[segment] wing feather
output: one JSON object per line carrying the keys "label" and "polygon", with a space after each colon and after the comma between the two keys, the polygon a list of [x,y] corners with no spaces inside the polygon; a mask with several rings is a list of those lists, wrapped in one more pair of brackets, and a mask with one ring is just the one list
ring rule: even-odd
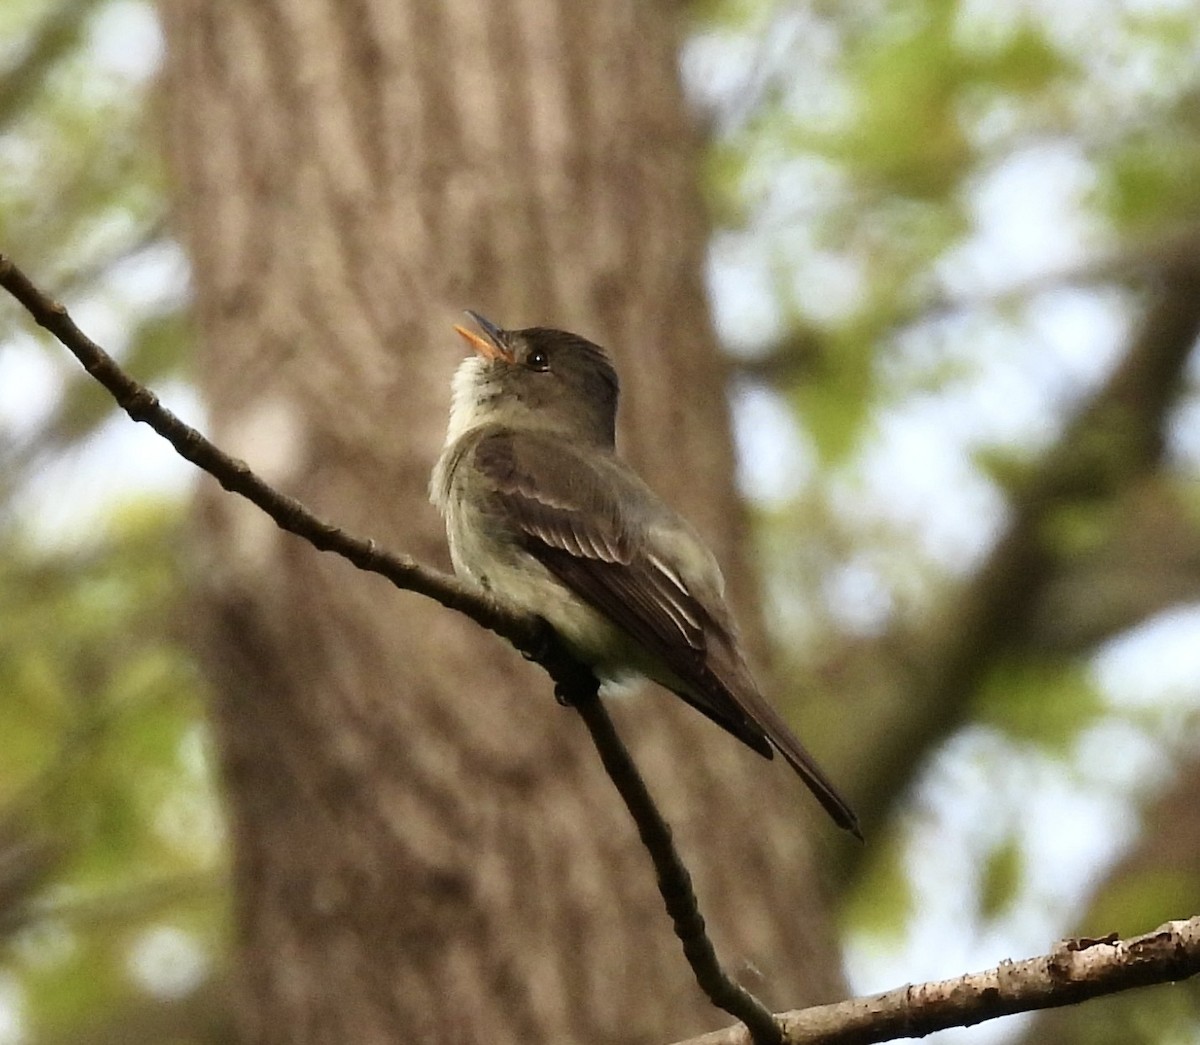
{"label": "wing feather", "polygon": [[531,434],[498,431],[481,441],[475,451],[475,464],[491,479],[495,498],[507,522],[522,534],[526,549],[561,582],[618,625],[666,665],[683,685],[679,695],[768,758],[773,753],[768,738],[706,666],[708,635],[718,624],[689,591],[679,574],[656,555],[646,553],[617,500],[610,476],[597,475],[580,456]]}
{"label": "wing feather", "polygon": [[629,498],[654,498],[636,479],[612,461],[610,473],[598,472],[593,462],[564,446],[530,433],[497,430],[480,440],[475,449],[475,464],[492,482],[495,505],[529,552],[563,584],[620,627],[664,664],[680,685],[669,685],[683,699],[766,758],[779,750],[839,825],[858,833],[855,815],[772,706],[760,694],[742,657],[731,624],[719,618],[692,594],[681,572],[647,549],[646,532],[635,529],[639,515],[653,516],[660,502],[643,500],[632,513],[618,503],[617,487]]}

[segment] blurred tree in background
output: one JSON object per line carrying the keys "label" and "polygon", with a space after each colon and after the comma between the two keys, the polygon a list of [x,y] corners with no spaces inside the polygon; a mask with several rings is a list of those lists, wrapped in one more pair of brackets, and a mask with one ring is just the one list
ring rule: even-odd
{"label": "blurred tree in background", "polygon": [[[1039,951],[1065,932],[1134,931],[1199,910],[1196,712],[1200,673],[1200,543],[1197,533],[1200,426],[1191,353],[1200,319],[1200,12],[1184,2],[1087,2],[1003,7],[932,0],[793,5],[718,0],[689,8],[683,80],[711,139],[703,177],[716,227],[710,253],[711,296],[728,359],[744,487],[754,506],[765,607],[794,719],[867,815],[869,846],[838,853],[847,971],[859,991],[956,972]],[[203,688],[183,640],[192,624],[178,604],[183,483],[149,434],[111,416],[106,398],[7,301],[0,303],[0,645],[0,934],[0,1041],[219,1040],[229,1035],[224,998],[225,854],[202,718]],[[11,0],[0,13],[0,243],[141,379],[189,405],[186,269],[166,232],[167,201],[150,80],[161,47],[142,4]],[[947,1034],[953,1038],[1162,1042],[1191,1039],[1200,1023],[1194,985],[1135,993],[1035,1021]]]}
{"label": "blurred tree in background", "polygon": [[[214,438],[260,468],[276,486],[348,529],[446,565],[445,528],[428,501],[429,470],[444,441],[451,375],[462,353],[449,329],[466,301],[513,327],[535,322],[585,331],[612,350],[625,384],[620,425],[625,453],[719,550],[749,641],[760,647],[750,570],[740,568],[746,513],[737,495],[723,364],[708,316],[703,274],[710,225],[696,176],[701,154],[677,75],[680,29],[673,10],[632,0],[605,3],[390,0],[349,12],[343,0],[195,0],[164,6],[167,152],[176,181],[174,223],[193,263],[198,377]],[[575,716],[555,713],[542,674],[431,601],[404,596],[281,533],[256,510],[205,483],[196,502],[194,605],[231,836],[239,1027],[249,1042],[661,1041],[711,1028],[713,1014],[682,963],[642,848]],[[845,988],[803,821],[794,783],[682,705],[645,692],[618,703],[617,719],[684,851],[716,945],[738,968],[753,969],[766,999],[831,999]],[[754,795],[754,830],[746,831],[746,796]]]}

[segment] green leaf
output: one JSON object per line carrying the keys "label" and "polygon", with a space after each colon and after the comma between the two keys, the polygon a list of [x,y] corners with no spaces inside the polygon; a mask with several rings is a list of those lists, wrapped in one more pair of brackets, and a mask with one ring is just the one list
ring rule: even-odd
{"label": "green leaf", "polygon": [[1025,881],[1025,864],[1022,850],[1016,839],[1008,838],[989,852],[982,868],[979,886],[979,901],[980,913],[985,919],[992,920],[1002,917],[1018,897]]}
{"label": "green leaf", "polygon": [[978,722],[995,725],[1015,739],[1031,742],[1054,752],[1061,752],[1104,711],[1104,705],[1086,665],[1067,661],[1039,660],[1031,654],[1021,658],[1008,657],[996,664],[982,683],[975,704]]}
{"label": "green leaf", "polygon": [[1142,233],[1169,225],[1176,226],[1200,218],[1200,137],[1194,124],[1166,123],[1155,127],[1131,140],[1116,152],[1102,169],[1098,200],[1116,225],[1127,231]]}
{"label": "green leaf", "polygon": [[897,940],[905,931],[914,912],[914,897],[904,862],[904,841],[894,831],[885,838],[872,839],[872,847],[856,886],[844,903],[841,920],[846,931],[872,939],[881,944]]}

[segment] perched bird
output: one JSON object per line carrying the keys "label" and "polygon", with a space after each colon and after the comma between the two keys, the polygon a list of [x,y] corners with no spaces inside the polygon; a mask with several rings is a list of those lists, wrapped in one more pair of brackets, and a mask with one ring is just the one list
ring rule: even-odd
{"label": "perched bird", "polygon": [[856,816],[772,706],[763,698],[743,658],[718,563],[691,526],[668,506],[615,454],[618,378],[603,349],[578,335],[544,327],[505,331],[474,312],[466,312],[479,330],[454,327],[475,352],[456,369],[446,443],[431,480],[431,499],[444,516],[454,570],[516,608],[545,619],[569,651],[605,681],[641,675],[657,681],[766,758],[782,754],[838,825],[861,837]]}

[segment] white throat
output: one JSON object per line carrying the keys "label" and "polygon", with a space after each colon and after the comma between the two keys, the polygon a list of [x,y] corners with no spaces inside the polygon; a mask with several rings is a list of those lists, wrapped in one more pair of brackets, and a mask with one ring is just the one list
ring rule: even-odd
{"label": "white throat", "polygon": [[464,359],[455,371],[452,381],[452,399],[445,446],[449,447],[468,431],[486,422],[486,412],[480,409],[479,389],[486,382],[485,369],[488,364],[483,358],[473,355]]}
{"label": "white throat", "polygon": [[486,361],[476,355],[464,359],[457,368],[452,380],[452,394],[450,414],[444,446],[432,474],[429,488],[430,500],[444,515],[449,510],[451,472],[457,456],[453,449],[460,439],[470,431],[486,423],[488,419],[488,410],[480,405],[487,398],[479,394],[488,381],[486,374]]}

